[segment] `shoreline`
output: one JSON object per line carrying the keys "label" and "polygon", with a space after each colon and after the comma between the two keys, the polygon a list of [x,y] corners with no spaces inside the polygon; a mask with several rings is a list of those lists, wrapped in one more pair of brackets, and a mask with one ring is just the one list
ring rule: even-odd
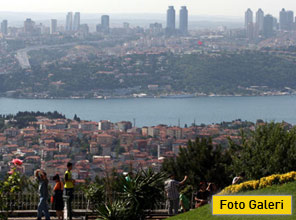
{"label": "shoreline", "polygon": [[101,98],[97,98],[93,97],[92,98],[80,97],[21,97],[5,96],[1,96],[0,94],[0,98],[14,99],[18,99],[39,100],[97,100],[118,99],[145,99],[149,98],[160,99],[188,99],[192,98],[211,97],[261,97],[282,96],[295,96],[296,94],[292,93],[290,94],[274,94],[254,95],[224,95],[220,94],[214,95],[196,95],[194,94],[170,95],[148,96],[150,95],[140,97],[138,96],[105,96]]}

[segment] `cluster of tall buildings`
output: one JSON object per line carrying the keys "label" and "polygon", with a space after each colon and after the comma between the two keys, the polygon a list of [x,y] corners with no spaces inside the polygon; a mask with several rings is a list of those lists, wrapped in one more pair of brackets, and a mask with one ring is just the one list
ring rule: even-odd
{"label": "cluster of tall buildings", "polygon": [[259,9],[256,13],[255,19],[256,19],[254,23],[253,18],[254,18],[253,14],[253,11],[249,8],[245,13],[245,23],[246,37],[250,40],[255,40],[259,38],[260,37],[268,38],[273,36],[277,30],[284,31],[291,31],[296,30],[296,18],[294,18],[294,12],[292,11],[287,11],[284,9],[281,10],[279,16],[279,23],[276,18],[269,14],[265,15],[263,10]]}
{"label": "cluster of tall buildings", "polygon": [[80,27],[80,12],[75,12],[74,17],[73,19],[73,12],[68,12],[67,17],[66,15],[66,19],[65,30],[69,32],[72,31],[78,31]]}
{"label": "cluster of tall buildings", "polygon": [[[166,30],[167,34],[173,34],[177,33],[176,24],[176,13],[174,7],[175,6],[169,6],[168,10],[167,11],[167,21]],[[182,6],[180,10],[179,19],[179,33],[186,35],[188,32],[188,11],[186,6]]]}

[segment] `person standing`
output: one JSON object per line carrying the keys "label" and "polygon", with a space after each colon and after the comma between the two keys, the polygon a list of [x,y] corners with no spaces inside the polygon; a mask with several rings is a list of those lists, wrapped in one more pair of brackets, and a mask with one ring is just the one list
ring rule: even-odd
{"label": "person standing", "polygon": [[47,174],[43,171],[39,169],[38,168],[35,172],[35,176],[38,182],[39,186],[39,194],[40,198],[38,206],[37,219],[37,220],[41,220],[42,218],[42,214],[44,211],[44,213],[46,220],[50,220],[50,214],[49,214],[47,202],[48,198],[48,183]]}
{"label": "person standing", "polygon": [[63,184],[60,180],[60,178],[58,174],[56,174],[53,178],[53,179],[56,183],[56,184],[53,191],[54,191],[53,199],[54,209],[56,210],[56,214],[58,218],[58,220],[62,220],[64,219],[63,216],[64,203],[63,198]]}
{"label": "person standing", "polygon": [[[167,181],[165,181],[165,190],[167,198],[168,208],[168,214],[171,215],[175,214],[174,215],[178,214],[179,204],[179,197],[178,186],[183,185],[186,181],[187,180],[187,176],[185,176],[183,180],[180,182],[175,180],[175,176],[173,173]],[[173,211],[174,209],[174,213]]]}
{"label": "person standing", "polygon": [[241,172],[243,173],[239,173],[241,174],[235,177],[234,178],[232,182],[232,185],[239,184],[243,182],[245,178],[245,172]]}
{"label": "person standing", "polygon": [[70,220],[72,220],[72,203],[74,196],[74,189],[75,181],[72,177],[72,173],[71,171],[73,167],[73,164],[70,162],[68,162],[67,165],[67,171],[65,173],[65,187],[64,185],[66,196],[69,196],[67,205],[69,217]]}

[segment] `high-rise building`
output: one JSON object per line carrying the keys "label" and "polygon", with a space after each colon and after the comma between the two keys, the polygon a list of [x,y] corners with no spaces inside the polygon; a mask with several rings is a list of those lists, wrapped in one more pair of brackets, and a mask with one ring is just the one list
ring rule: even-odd
{"label": "high-rise building", "polygon": [[246,37],[247,37],[249,41],[253,41],[254,39],[254,24],[252,23],[248,23],[248,25],[246,29]]}
{"label": "high-rise building", "polygon": [[73,30],[74,31],[78,31],[80,26],[80,12],[76,12],[74,15]]}
{"label": "high-rise building", "polygon": [[3,20],[1,23],[1,32],[3,35],[7,35],[8,33],[8,21],[7,20]]}
{"label": "high-rise building", "polygon": [[167,11],[167,29],[170,31],[175,31],[175,11],[174,6],[169,6],[168,10]]}
{"label": "high-rise building", "polygon": [[71,12],[69,12],[66,17],[66,26],[65,30],[68,31],[72,31],[72,25],[73,13]]}
{"label": "high-rise building", "polygon": [[110,17],[107,15],[102,15],[101,18],[101,27],[103,32],[108,33],[109,33],[110,23]]}
{"label": "high-rise building", "polygon": [[274,32],[274,18],[270,15],[269,14],[265,16],[264,19],[264,28],[263,33],[265,38],[269,38],[273,36]]}
{"label": "high-rise building", "polygon": [[251,9],[249,8],[245,13],[245,28],[247,29],[250,23],[254,24],[253,23],[253,13]]}
{"label": "high-rise building", "polygon": [[292,29],[293,31],[294,17],[294,12],[292,11],[288,11],[286,12],[287,14],[287,30],[291,31]]}
{"label": "high-rise building", "polygon": [[256,13],[256,28],[258,28],[258,31],[261,32],[263,31],[264,19],[264,13],[262,9],[260,8]]}
{"label": "high-rise building", "polygon": [[288,19],[286,10],[283,8],[280,12],[280,17],[279,15],[280,21],[279,21],[280,23],[280,30],[287,30],[288,28]]}
{"label": "high-rise building", "polygon": [[182,6],[180,11],[179,28],[181,33],[186,35],[188,32],[188,11],[186,7],[187,6]]}
{"label": "high-rise building", "polygon": [[28,34],[33,34],[34,30],[35,22],[33,21],[29,18],[27,18],[24,22],[24,32]]}
{"label": "high-rise building", "polygon": [[54,34],[57,33],[57,20],[55,19],[51,19],[50,30],[50,34]]}

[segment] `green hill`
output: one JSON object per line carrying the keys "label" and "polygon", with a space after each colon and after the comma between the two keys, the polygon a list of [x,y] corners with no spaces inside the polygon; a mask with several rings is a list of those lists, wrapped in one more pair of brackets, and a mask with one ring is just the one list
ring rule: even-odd
{"label": "green hill", "polygon": [[[184,214],[181,214],[177,216],[169,218],[171,220],[229,220],[227,219],[234,220],[249,219],[256,220],[267,219],[276,220],[280,219],[281,220],[295,220],[296,218],[296,210],[293,206],[293,215],[291,216],[213,216],[212,214],[211,205],[207,205],[205,206],[188,212]],[[292,195],[293,197],[293,204],[296,204],[296,182],[292,182],[287,184],[279,185],[275,185],[267,188],[239,193],[239,195]]]}

